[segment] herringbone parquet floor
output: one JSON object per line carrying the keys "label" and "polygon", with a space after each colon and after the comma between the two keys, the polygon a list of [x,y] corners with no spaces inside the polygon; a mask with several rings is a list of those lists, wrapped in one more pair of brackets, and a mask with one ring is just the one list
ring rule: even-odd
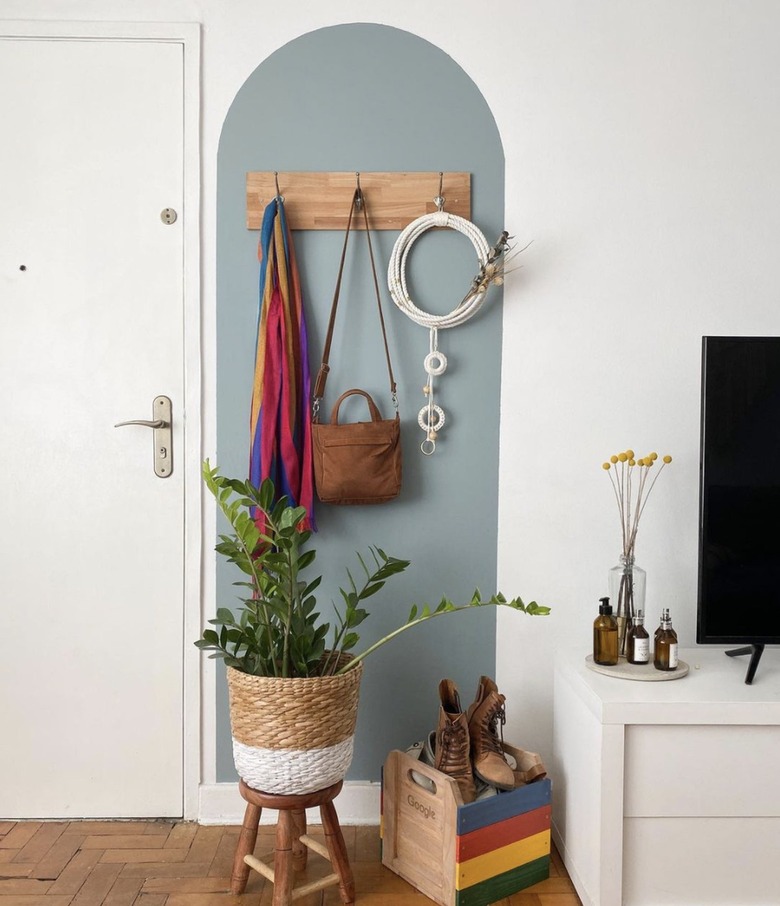
{"label": "herringbone parquet floor", "polygon": [[[229,893],[233,857],[239,828],[159,821],[93,822],[0,822],[0,906],[271,906],[272,885],[251,871],[246,893],[237,898]],[[381,865],[378,827],[344,827],[343,832],[355,878],[357,906],[423,906],[432,902]],[[551,878],[501,902],[501,906],[581,906],[557,853],[553,852]],[[295,901],[303,906],[337,906],[341,902],[335,887]],[[255,855],[272,861],[273,827],[261,826]],[[311,881],[331,871],[326,861],[312,855],[303,877]],[[320,829],[313,825],[308,832],[316,838]]]}

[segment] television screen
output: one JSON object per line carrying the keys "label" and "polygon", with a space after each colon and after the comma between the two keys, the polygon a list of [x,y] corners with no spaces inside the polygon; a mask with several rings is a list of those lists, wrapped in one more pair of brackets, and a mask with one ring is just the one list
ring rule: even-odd
{"label": "television screen", "polygon": [[700,643],[780,643],[780,337],[703,337],[698,619],[696,640]]}

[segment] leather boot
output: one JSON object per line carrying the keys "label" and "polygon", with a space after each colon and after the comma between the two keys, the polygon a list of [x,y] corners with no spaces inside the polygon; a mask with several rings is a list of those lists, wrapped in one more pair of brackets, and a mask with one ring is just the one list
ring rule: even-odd
{"label": "leather boot", "polygon": [[516,766],[513,772],[515,779],[515,786],[520,787],[546,778],[547,772],[539,754],[517,749],[513,749],[512,754],[517,760]]}
{"label": "leather boot", "polygon": [[441,704],[435,742],[435,756],[434,767],[456,780],[463,802],[468,803],[474,801],[476,794],[470,758],[470,748],[468,724],[466,715],[462,710],[457,689],[453,681],[444,678],[439,685],[439,691]]}
{"label": "leather boot", "polygon": [[475,700],[469,708],[467,713],[473,771],[478,778],[499,789],[510,790],[515,787],[515,777],[511,766],[507,763],[499,738],[497,724],[503,725],[505,721],[504,703],[506,697],[499,693],[495,681],[482,675],[479,682]]}
{"label": "leather boot", "polygon": [[547,774],[546,770],[543,765],[539,765],[533,767],[526,771],[520,771],[516,770],[513,772],[515,779],[515,787],[518,788],[546,778]]}

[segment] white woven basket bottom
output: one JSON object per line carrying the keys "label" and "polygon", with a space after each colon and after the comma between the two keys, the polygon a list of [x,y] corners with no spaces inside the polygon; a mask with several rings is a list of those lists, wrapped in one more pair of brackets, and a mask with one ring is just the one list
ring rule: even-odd
{"label": "white woven basket bottom", "polygon": [[299,750],[292,749],[274,750],[248,746],[233,738],[233,750],[235,766],[240,777],[251,787],[264,792],[285,795],[303,794],[325,788],[343,779],[352,761],[354,736],[332,746],[317,749]]}

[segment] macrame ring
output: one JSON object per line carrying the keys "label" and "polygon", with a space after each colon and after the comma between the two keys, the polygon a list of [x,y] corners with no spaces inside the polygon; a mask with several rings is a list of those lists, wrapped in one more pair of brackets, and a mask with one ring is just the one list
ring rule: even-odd
{"label": "macrame ring", "polygon": [[427,439],[421,442],[420,447],[421,451],[424,455],[428,456],[432,455],[435,451],[436,446],[434,440]]}
{"label": "macrame ring", "polygon": [[424,368],[428,375],[437,376],[443,374],[446,370],[448,365],[446,356],[442,353],[438,351],[433,351],[424,358]]}
{"label": "macrame ring", "polygon": [[431,409],[436,413],[437,419],[433,425],[427,423],[427,419],[429,411],[429,406],[425,406],[418,412],[418,424],[421,429],[425,431],[439,431],[445,423],[446,418],[443,409],[437,405],[432,405]]}

